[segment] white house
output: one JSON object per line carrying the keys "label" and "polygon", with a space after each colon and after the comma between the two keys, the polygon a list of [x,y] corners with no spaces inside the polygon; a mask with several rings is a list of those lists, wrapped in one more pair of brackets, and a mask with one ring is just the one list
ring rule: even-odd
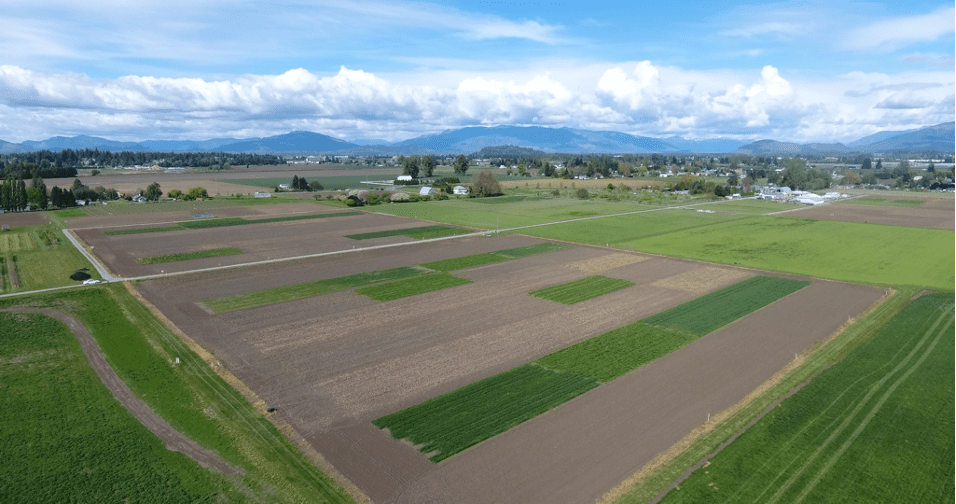
{"label": "white house", "polygon": [[468,193],[468,187],[460,185],[457,185],[453,187],[453,194],[458,195],[467,195]]}
{"label": "white house", "polygon": [[131,198],[132,202],[140,203],[144,203],[148,200],[145,197],[140,194],[137,194]]}
{"label": "white house", "polygon": [[420,189],[419,195],[424,196],[432,196],[437,194],[437,192],[433,187],[427,186],[425,186]]}

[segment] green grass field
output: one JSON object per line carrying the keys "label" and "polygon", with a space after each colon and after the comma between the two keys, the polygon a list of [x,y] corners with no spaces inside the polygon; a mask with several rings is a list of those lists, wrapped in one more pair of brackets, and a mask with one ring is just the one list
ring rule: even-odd
{"label": "green grass field", "polygon": [[532,365],[524,365],[509,371],[501,373],[395,413],[376,419],[372,423],[380,428],[387,428],[395,439],[409,439],[434,462],[438,462],[509,429],[597,386],[596,381],[568,373],[560,373]]}
{"label": "green grass field", "polygon": [[836,203],[843,204],[858,205],[879,206],[905,208],[917,208],[926,203],[927,199],[899,199],[883,198],[875,196],[868,196],[866,197],[839,201]]}
{"label": "green grass field", "polygon": [[325,294],[342,290],[368,286],[388,282],[416,277],[424,274],[423,270],[412,267],[401,267],[392,269],[370,272],[312,282],[291,285],[261,290],[219,298],[204,300],[203,304],[215,312],[219,313]]}
{"label": "green grass field", "polygon": [[[92,266],[75,248],[67,239],[59,229],[52,225],[38,225],[17,227],[8,232],[0,233],[0,261],[3,279],[0,283],[0,293],[18,292],[77,284],[78,282],[69,278],[72,273],[86,267],[93,278],[100,278]],[[13,275],[16,276],[18,287],[14,288]]]}
{"label": "green grass field", "polygon": [[362,213],[353,211],[322,214],[304,215],[263,218],[258,219],[234,217],[206,219],[199,219],[191,221],[184,221],[172,226],[130,229],[103,232],[107,236],[176,231],[191,229],[203,229],[244,225],[284,222],[307,220],[358,215]]}
{"label": "green grass field", "polygon": [[404,236],[417,239],[428,239],[469,233],[474,231],[465,229],[439,225],[426,226],[374,232],[347,235],[344,237],[356,240],[363,240],[395,236]]}
{"label": "green grass field", "polygon": [[504,256],[491,253],[482,253],[473,255],[426,263],[424,263],[420,266],[437,271],[451,271],[481,265],[506,261],[510,258]]}
{"label": "green grass field", "polygon": [[0,455],[9,463],[0,464],[0,501],[47,503],[108,501],[127,502],[242,502],[247,499],[222,474],[205,469],[181,453],[167,450],[164,443],[125,410],[105,387],[90,366],[75,337],[64,324],[52,318],[37,314],[0,314],[3,336],[0,340]]}
{"label": "green grass field", "polygon": [[953,471],[954,443],[953,297],[947,294],[919,297],[873,337],[835,366],[827,370],[786,401],[713,458],[706,470],[698,470],[665,498],[664,502],[918,502],[952,502],[954,491]]}
{"label": "green grass field", "polygon": [[194,252],[173,254],[161,256],[145,257],[138,259],[141,264],[155,264],[205,258],[217,257],[242,254],[242,250],[234,247],[228,248],[220,248]]}
{"label": "green grass field", "polygon": [[701,336],[705,335],[802,288],[811,283],[807,281],[799,281],[776,277],[756,276],[746,280],[687,302],[644,319],[645,323],[684,331]]}
{"label": "green grass field", "polygon": [[[97,341],[110,364],[132,391],[173,427],[202,445],[217,452],[227,463],[245,469],[245,476],[230,480],[239,487],[240,501],[271,502],[352,502],[351,498],[328,477],[321,472],[264,417],[173,334],[119,284],[21,297],[0,299],[0,308],[23,303],[32,306],[51,306],[71,313],[83,322]],[[88,445],[84,456],[115,457],[116,453],[96,454],[98,437],[80,445]],[[140,452],[150,467],[161,463],[155,456]],[[31,427],[45,431],[45,422],[30,422]],[[180,366],[172,363],[177,356],[181,361]],[[53,449],[70,449],[56,445]],[[148,498],[142,502],[159,502]],[[104,423],[111,430],[112,424]],[[160,484],[172,484],[165,480]]]}
{"label": "green grass field", "polygon": [[198,201],[172,201],[137,203],[122,201],[114,201],[104,205],[94,205],[78,208],[55,211],[64,218],[91,216],[128,215],[187,211],[192,212],[202,212],[211,210],[249,206],[273,205],[288,203],[301,203],[305,200],[297,198],[284,198],[280,197],[264,198],[254,198],[250,196],[240,197],[220,197]]}
{"label": "green grass field", "polygon": [[608,294],[635,285],[630,281],[595,275],[570,282],[545,288],[528,293],[533,296],[567,305],[571,305]]}
{"label": "green grass field", "polygon": [[677,330],[652,326],[642,321],[638,321],[576,344],[538,359],[535,362],[549,369],[593,378],[603,383],[609,382],[627,373],[685,346],[698,339],[697,335]]}
{"label": "green grass field", "polygon": [[435,273],[422,276],[356,289],[355,292],[378,301],[388,301],[434,291],[472,283],[472,281],[445,273]]}
{"label": "green grass field", "polygon": [[747,199],[745,200],[730,200],[721,202],[706,204],[694,205],[694,209],[700,209],[711,210],[721,212],[731,212],[747,214],[767,214],[806,207],[803,205],[771,201]]}

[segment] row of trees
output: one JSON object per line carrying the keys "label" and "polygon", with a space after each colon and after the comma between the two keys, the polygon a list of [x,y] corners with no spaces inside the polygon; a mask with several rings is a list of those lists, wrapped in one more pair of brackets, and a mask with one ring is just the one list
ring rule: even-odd
{"label": "row of trees", "polygon": [[138,152],[128,151],[112,152],[108,150],[90,149],[65,149],[58,151],[43,150],[27,153],[7,154],[0,157],[0,169],[5,165],[32,165],[45,170],[55,168],[74,168],[73,174],[63,175],[43,175],[48,178],[76,176],[75,168],[94,167],[117,167],[139,165],[158,165],[162,167],[207,167],[215,169],[226,169],[232,166],[249,165],[274,165],[285,164],[285,160],[281,155],[213,152]]}

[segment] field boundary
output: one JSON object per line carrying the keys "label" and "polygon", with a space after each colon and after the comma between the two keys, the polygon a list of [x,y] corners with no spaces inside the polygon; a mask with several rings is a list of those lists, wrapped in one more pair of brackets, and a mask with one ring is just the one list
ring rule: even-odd
{"label": "field boundary", "polygon": [[209,368],[248,402],[253,409],[264,417],[283,434],[292,445],[298,448],[303,455],[337,484],[358,504],[373,504],[372,500],[310,445],[292,426],[282,421],[273,413],[267,412],[266,402],[236,376],[223,366],[222,362],[184,332],[134,288],[131,282],[123,282],[124,288],[168,330],[210,367]]}
{"label": "field boundary", "polygon": [[[704,437],[732,422],[741,426],[716,443],[715,449],[709,449],[693,464],[678,467],[686,470],[692,468],[697,463],[704,463],[719,452],[725,441],[746,431],[756,418],[780,403],[783,398],[805,384],[822,370],[816,370],[805,379],[784,390],[779,390],[788,378],[792,378],[806,365],[822,365],[817,359],[822,358],[821,354],[858,322],[864,322],[897,295],[896,290],[887,290],[886,294],[857,316],[851,318],[829,336],[800,353],[783,368],[731,407],[715,414],[668,449],[661,453],[599,499],[596,504],[611,504],[626,502],[623,498],[640,484],[659,473],[680,456],[694,448],[703,449],[694,445],[705,442]],[[872,335],[873,331],[860,327],[864,334],[851,336],[851,340],[844,342],[849,346],[859,343]],[[744,411],[760,401],[771,403],[750,414]],[[664,485],[655,495],[662,497],[661,492],[666,492],[669,487]],[[673,478],[667,478],[667,485],[675,484]],[[831,348],[843,353],[846,349]],[[684,478],[678,475],[677,482]]]}

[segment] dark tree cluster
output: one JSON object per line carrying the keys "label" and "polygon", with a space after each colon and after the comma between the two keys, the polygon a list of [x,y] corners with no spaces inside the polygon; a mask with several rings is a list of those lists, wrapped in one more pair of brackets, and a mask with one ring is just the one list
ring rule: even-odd
{"label": "dark tree cluster", "polygon": [[[44,150],[28,153],[8,154],[0,157],[0,164],[15,167],[28,164],[40,167],[42,176],[46,178],[71,177],[76,175],[76,168],[103,167],[117,167],[139,165],[157,165],[161,167],[199,167],[217,169],[227,169],[233,166],[248,165],[276,165],[285,164],[285,159],[280,156],[264,154],[209,152],[138,152],[128,151],[114,152],[96,149],[66,149],[59,151]],[[29,179],[31,171],[27,170],[28,175],[20,177]],[[63,169],[72,171],[58,172]]]}

